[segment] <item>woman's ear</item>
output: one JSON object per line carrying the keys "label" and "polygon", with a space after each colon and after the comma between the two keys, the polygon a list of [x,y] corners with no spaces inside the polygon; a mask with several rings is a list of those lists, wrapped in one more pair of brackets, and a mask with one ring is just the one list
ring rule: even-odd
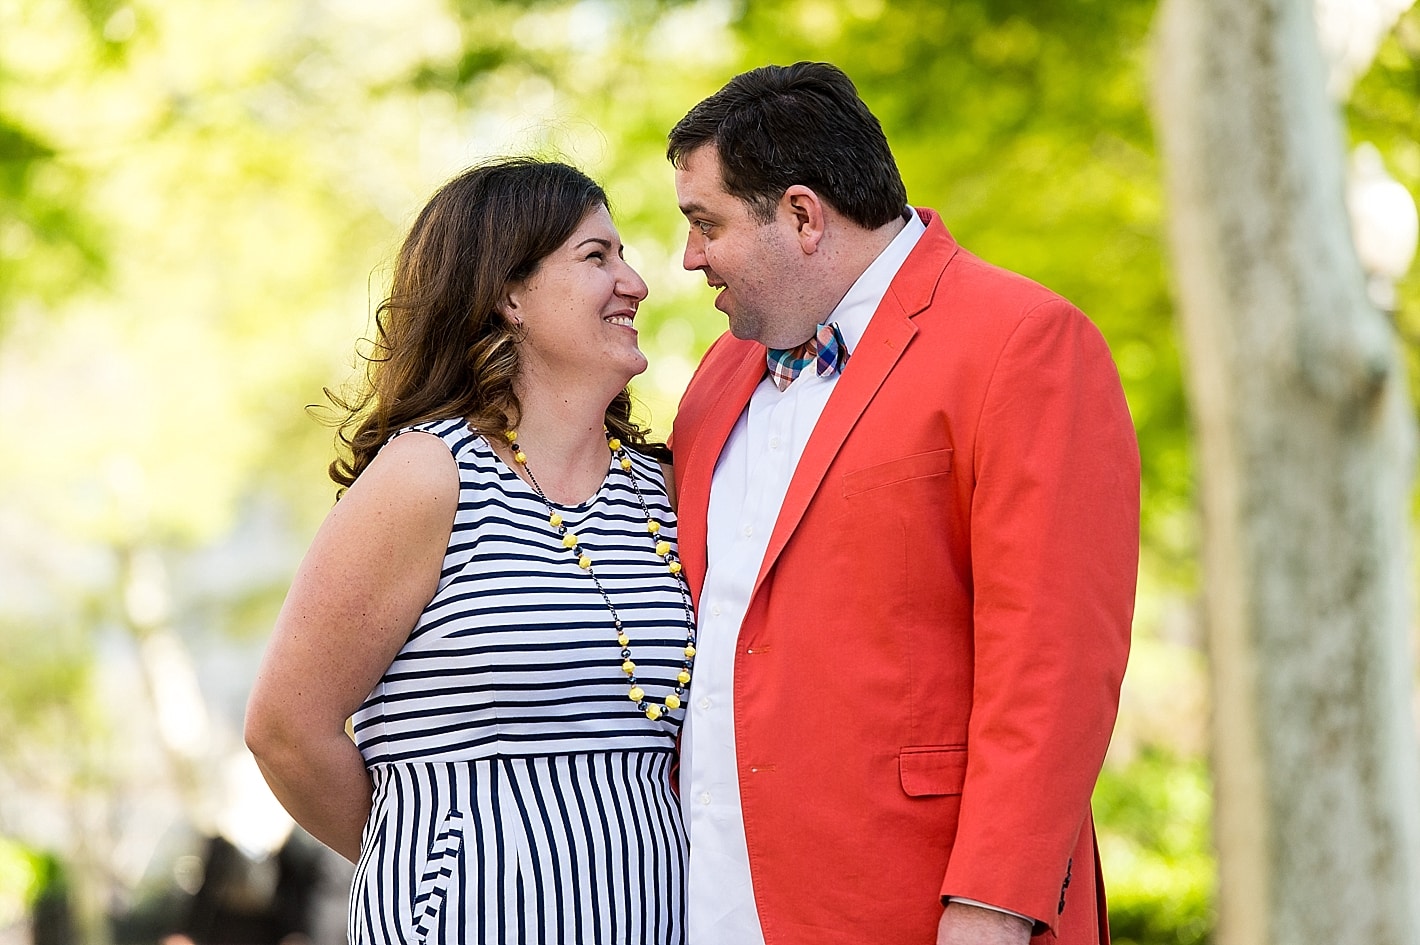
{"label": "woman's ear", "polygon": [[497,312],[507,321],[510,327],[517,328],[522,327],[523,321],[518,296],[517,288],[510,283],[496,307]]}

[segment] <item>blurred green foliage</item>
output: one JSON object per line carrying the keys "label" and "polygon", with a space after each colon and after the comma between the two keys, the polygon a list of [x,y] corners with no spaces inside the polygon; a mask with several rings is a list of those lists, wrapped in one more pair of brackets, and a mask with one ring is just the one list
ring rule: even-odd
{"label": "blurred green foliage", "polygon": [[[108,251],[100,225],[80,206],[74,205],[71,196],[79,173],[56,148],[30,129],[0,114],[0,332],[4,331],[12,306],[28,301],[52,304],[65,298],[77,283],[102,278]],[[0,90],[4,84],[4,71],[0,65]]]}
{"label": "blurred green foliage", "polygon": [[41,883],[40,869],[35,856],[19,844],[0,836],[0,930],[15,923],[25,916],[39,890]]}
{"label": "blurred green foliage", "polygon": [[1108,865],[1105,877],[1112,939],[1118,945],[1205,945],[1211,940],[1215,878],[1210,836],[1211,784],[1204,758],[1180,758],[1165,747],[1150,747],[1126,765],[1105,767],[1092,800],[1096,817],[1102,825],[1101,855]]}
{"label": "blurred green foliage", "polygon": [[[1420,6],[1414,6],[1404,14],[1396,28],[1382,42],[1373,65],[1352,90],[1347,106],[1346,116],[1352,142],[1370,141],[1383,153],[1389,173],[1409,189],[1412,195],[1420,194]],[[1400,309],[1396,315],[1412,377],[1412,393],[1420,403],[1420,385],[1413,380],[1420,377],[1420,280],[1413,276],[1416,267],[1412,265],[1412,276],[1399,285]]]}

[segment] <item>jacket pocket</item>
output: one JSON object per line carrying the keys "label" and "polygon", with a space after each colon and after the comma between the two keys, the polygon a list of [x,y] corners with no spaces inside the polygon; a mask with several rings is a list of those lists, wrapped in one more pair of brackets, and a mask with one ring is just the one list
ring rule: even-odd
{"label": "jacket pocket", "polygon": [[904,792],[910,796],[960,795],[963,787],[967,763],[967,749],[963,746],[924,746],[901,748],[899,755],[900,778]]}
{"label": "jacket pocket", "polygon": [[904,481],[946,474],[952,470],[952,449],[940,449],[899,458],[891,461],[847,472],[842,479],[844,496],[849,496]]}
{"label": "jacket pocket", "polygon": [[428,857],[416,888],[414,903],[415,933],[417,941],[422,943],[427,941],[431,931],[437,927],[445,900],[460,857],[463,837],[463,814],[458,811],[449,811],[431,845]]}

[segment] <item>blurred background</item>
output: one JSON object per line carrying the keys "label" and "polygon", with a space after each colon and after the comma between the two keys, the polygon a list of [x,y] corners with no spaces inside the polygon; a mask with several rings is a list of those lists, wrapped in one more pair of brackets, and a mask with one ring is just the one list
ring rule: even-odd
{"label": "blurred background", "polygon": [[[1155,0],[400,0],[0,0],[0,944],[342,942],[346,866],[296,830],[269,796],[240,740],[245,695],[291,572],[332,500],[332,431],[307,409],[355,377],[357,340],[367,333],[401,235],[434,187],[469,163],[494,154],[540,152],[577,163],[607,185],[631,260],[652,288],[637,325],[652,367],[635,385],[643,417],[664,437],[695,360],[724,326],[700,277],[680,268],[682,236],[664,134],[690,106],[746,67],[809,58],[844,66],[885,126],[915,204],[935,207],[966,248],[1057,289],[1088,312],[1107,336],[1123,377],[1144,457],[1142,570],[1133,649],[1118,728],[1095,799],[1116,942],[1210,942],[1217,915],[1208,690],[1193,439],[1169,269],[1164,187],[1150,106]],[[1315,10],[1335,107],[1359,165],[1414,194],[1420,185],[1420,11],[1402,0],[1322,0]],[[1406,257],[1397,272],[1376,277],[1376,304],[1390,314],[1413,365],[1420,323],[1420,283]]]}

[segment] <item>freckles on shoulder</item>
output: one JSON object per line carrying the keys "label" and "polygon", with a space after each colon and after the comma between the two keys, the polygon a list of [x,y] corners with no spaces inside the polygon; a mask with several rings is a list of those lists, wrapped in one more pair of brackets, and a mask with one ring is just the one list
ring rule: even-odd
{"label": "freckles on shoulder", "polygon": [[346,550],[337,556],[347,560],[355,556],[388,555],[387,567],[416,554],[421,558],[446,545],[457,510],[460,489],[458,467],[447,446],[436,437],[415,432],[401,434],[384,447],[336,503],[317,537],[316,546],[344,545]]}

